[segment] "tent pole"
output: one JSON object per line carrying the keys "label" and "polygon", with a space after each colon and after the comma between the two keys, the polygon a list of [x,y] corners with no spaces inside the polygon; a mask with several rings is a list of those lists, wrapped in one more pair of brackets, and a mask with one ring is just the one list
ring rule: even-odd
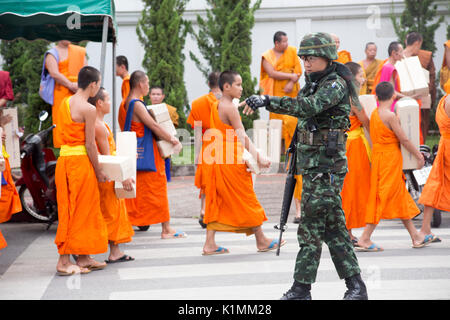
{"label": "tent pole", "polygon": [[102,40],[100,68],[101,76],[101,84],[103,87],[104,81],[105,66],[106,48],[108,32],[108,27],[109,17],[105,16],[103,21],[103,25]]}
{"label": "tent pole", "polygon": [[112,71],[113,69],[112,76],[112,123],[114,139],[116,139],[116,110],[117,112],[116,103],[116,43],[113,39],[112,48]]}

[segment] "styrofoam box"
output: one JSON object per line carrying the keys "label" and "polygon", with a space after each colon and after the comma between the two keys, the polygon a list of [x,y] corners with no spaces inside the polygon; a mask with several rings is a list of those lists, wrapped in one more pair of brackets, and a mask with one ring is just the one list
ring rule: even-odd
{"label": "styrofoam box", "polygon": [[181,150],[181,144],[179,144],[176,146],[169,142],[164,140],[160,140],[156,142],[161,156],[163,158],[167,158],[175,154],[178,154]]}
{"label": "styrofoam box", "polygon": [[133,168],[132,159],[129,157],[119,156],[103,155],[99,155],[98,158],[99,163],[102,169],[109,179],[115,181],[123,181],[133,176],[134,173]]}
{"label": "styrofoam box", "polygon": [[3,110],[3,115],[5,116],[9,115],[12,117],[12,121],[5,125],[4,127],[6,135],[5,147],[7,152],[10,156],[9,158],[10,168],[19,168],[21,164],[20,153],[20,144],[19,137],[17,134],[19,126],[18,125],[18,119],[17,108],[8,108]]}
{"label": "styrofoam box", "polygon": [[[359,100],[366,114],[369,119],[369,121],[373,112],[373,111],[377,109],[377,103],[375,95],[369,94],[365,95],[361,95],[359,96]],[[364,129],[363,127],[365,136],[368,141],[370,146],[372,147],[372,142],[370,137],[370,133],[365,127]]]}
{"label": "styrofoam box", "polygon": [[257,162],[248,150],[244,148],[243,154],[242,157],[243,160],[252,173],[256,174],[260,174],[261,172],[261,170]]}
{"label": "styrofoam box", "polygon": [[[420,144],[420,137],[419,106],[417,101],[411,98],[405,97],[396,102],[396,112],[399,118],[400,118],[401,126],[408,138],[419,151]],[[416,158],[408,151],[401,145],[401,149],[403,160],[403,170],[417,169],[418,164]]]}
{"label": "styrofoam box", "polygon": [[174,126],[172,121],[169,118],[169,120],[157,123],[161,126],[172,135],[175,136],[177,133],[175,126]]}
{"label": "styrofoam box", "polygon": [[400,87],[401,93],[409,96],[417,94],[420,95],[425,95],[429,93],[428,81],[427,80],[419,59],[416,55],[411,57],[405,58],[399,61],[394,65],[398,73],[400,81]]}
{"label": "styrofoam box", "polygon": [[171,120],[169,111],[168,110],[167,105],[164,103],[160,104],[152,105],[147,105],[147,109],[155,120],[158,123],[166,121]]}
{"label": "styrofoam box", "polygon": [[[137,162],[136,164],[137,150],[137,143],[136,132],[129,131],[127,132],[117,132],[116,137],[116,152],[117,156],[122,156],[129,157],[133,168],[133,173],[132,177],[136,182],[136,170]],[[124,191],[121,181],[115,181],[115,191],[117,198],[123,199],[136,198],[136,186],[137,185],[133,184],[133,191]]]}

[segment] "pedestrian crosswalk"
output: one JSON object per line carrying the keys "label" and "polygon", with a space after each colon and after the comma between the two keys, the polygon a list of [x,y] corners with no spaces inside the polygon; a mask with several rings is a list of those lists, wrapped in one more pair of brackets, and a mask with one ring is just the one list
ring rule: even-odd
{"label": "pedestrian crosswalk", "polygon": [[[160,227],[156,226],[151,228],[148,233],[137,233],[132,243],[126,246],[126,252],[136,258],[135,263],[123,264],[115,266],[121,289],[112,291],[109,295],[108,299],[121,299],[222,300],[269,300],[278,299],[291,287],[294,264],[298,249],[296,234],[296,225],[290,223],[288,231],[283,235],[287,243],[282,249],[280,256],[276,256],[274,251],[258,254],[253,236],[247,237],[243,235],[226,233],[217,233],[216,243],[231,250],[229,254],[205,257],[201,255],[205,233],[194,219],[177,219],[171,223],[189,234],[186,239],[159,240]],[[434,243],[422,249],[412,249],[409,235],[402,225],[400,221],[382,221],[372,239],[386,251],[373,253],[362,252],[357,254],[363,278],[367,283],[370,299],[450,299],[450,228],[436,229],[436,233],[443,239],[443,243]],[[346,289],[345,283],[338,278],[327,248],[324,244],[317,280],[313,286],[312,293],[314,299],[341,299]],[[273,228],[274,223],[266,222],[263,229],[267,236],[275,238],[279,235]],[[353,230],[356,236],[361,235],[361,230]],[[130,289],[124,290],[126,283],[130,283]]]}
{"label": "pedestrian crosswalk", "polygon": [[[167,300],[277,300],[292,286],[295,259],[299,248],[296,237],[296,225],[290,223],[283,237],[288,242],[282,247],[280,257],[274,251],[261,253],[257,251],[254,236],[230,233],[216,233],[216,243],[231,250],[229,254],[209,256],[202,256],[202,249],[205,238],[205,230],[200,228],[196,219],[186,218],[173,218],[170,225],[189,234],[187,238],[162,240],[160,236],[161,226],[155,225],[145,232],[137,231],[131,243],[120,245],[124,252],[134,257],[135,261],[108,265],[104,270],[80,276],[60,277],[56,275],[55,268],[58,255],[54,244],[55,228],[44,232],[24,251],[0,278],[0,299],[58,299]],[[384,248],[384,252],[356,252],[370,299],[394,300],[399,299],[413,300],[420,299],[450,299],[450,228],[444,227],[432,230],[443,240],[420,249],[412,249],[409,235],[400,221],[381,221],[372,237],[373,241]],[[324,244],[316,282],[312,287],[312,299],[338,300],[342,298],[345,291],[345,283],[338,278],[326,244]],[[274,216],[262,226],[267,238],[278,238],[278,232],[272,228],[277,222]],[[100,261],[107,258],[107,254],[93,256]],[[352,231],[357,237],[362,233],[362,229]],[[31,226],[36,229],[41,226]]]}

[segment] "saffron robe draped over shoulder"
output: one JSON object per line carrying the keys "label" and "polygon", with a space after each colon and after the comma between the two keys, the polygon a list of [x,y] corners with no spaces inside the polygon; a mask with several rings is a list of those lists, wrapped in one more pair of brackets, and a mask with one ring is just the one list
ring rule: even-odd
{"label": "saffron robe draped over shoulder", "polygon": [[[84,66],[86,53],[86,49],[80,46],[70,44],[68,48],[68,58],[62,61],[59,61],[58,66],[59,72],[65,76],[70,82],[78,82],[78,74],[81,69]],[[56,82],[55,81],[54,96],[54,102],[52,108],[52,122],[57,125],[53,130],[53,143],[55,148],[60,148],[62,144],[62,130],[60,125],[59,127],[60,116],[65,106],[61,103],[65,98],[73,95],[73,92],[66,87]]]}
{"label": "saffron robe draped over shoulder", "polygon": [[445,51],[450,49],[450,40],[447,40],[444,44],[444,54],[442,66],[440,70],[440,85],[446,94],[450,94],[450,61],[446,61]]}
{"label": "saffron robe draped over shoulder", "polygon": [[0,208],[0,223],[4,222],[9,221],[12,215],[22,211],[22,207],[19,195],[17,190],[13,179],[11,174],[11,170],[9,160],[9,156],[6,152],[5,146],[3,144],[2,149],[3,156],[5,160],[5,169],[2,173],[2,177],[3,177],[7,184],[5,185],[1,185]]}
{"label": "saffron robe draped over shoulder", "polygon": [[[166,222],[170,220],[168,196],[167,191],[167,180],[165,170],[165,161],[160,155],[155,138],[153,135],[153,150],[156,172],[146,171],[137,171],[136,182],[136,198],[132,199],[126,199],[126,204],[129,220],[133,226],[146,226]],[[138,138],[143,137],[145,133],[145,128],[143,123],[131,121],[131,131],[135,131]]]}
{"label": "saffron robe draped over shoulder", "polygon": [[210,141],[203,139],[205,133],[210,127],[211,105],[218,101],[215,95],[211,91],[209,93],[200,97],[192,102],[192,106],[191,111],[188,117],[187,122],[193,129],[195,121],[200,121],[202,128],[202,146],[198,161],[196,168],[195,177],[195,186],[200,189],[200,197],[205,191],[205,185],[208,178],[204,169],[203,162],[203,155],[204,151],[207,147]]}
{"label": "saffron robe draped over shoulder", "polygon": [[383,64],[383,60],[375,59],[371,62],[367,68],[364,68],[363,60],[359,62],[359,63],[363,69],[365,74],[366,80],[366,82],[360,92],[360,95],[368,94],[372,94],[372,91],[374,87],[374,80],[377,73],[379,69],[382,65]]}
{"label": "saffron robe draped over shoulder", "polygon": [[[262,94],[267,95],[281,97],[285,96],[296,97],[300,89],[300,86],[298,82],[294,85],[293,89],[290,93],[286,93],[282,90],[289,81],[290,80],[276,80],[270,77],[264,69],[262,62],[264,59],[272,65],[275,70],[280,72],[301,74],[302,70],[299,57],[298,57],[296,48],[292,46],[289,46],[278,60],[272,48],[270,49],[262,55],[261,65],[260,86],[263,91]],[[282,136],[285,142],[285,148],[288,148],[293,137],[294,132],[297,125],[297,118],[292,116],[277,114],[270,112],[270,119],[278,119],[282,120]]]}
{"label": "saffron robe draped over shoulder", "polygon": [[122,101],[119,107],[118,116],[118,121],[121,131],[123,131],[126,117],[125,103],[130,91],[130,85],[129,81],[130,79],[130,75],[127,75],[123,80],[121,88]]}
{"label": "saffron robe draped over shoulder", "polygon": [[247,165],[242,161],[243,147],[239,141],[232,126],[226,125],[220,120],[218,112],[218,101],[212,105],[211,116],[211,129],[215,131],[215,140],[209,145],[211,152],[211,162],[203,162],[209,178],[205,187],[205,214],[203,220],[209,230],[245,233],[248,235],[254,233],[252,229],[262,225],[263,221],[267,220],[264,210],[256,197],[253,187],[251,173],[247,171]]}
{"label": "saffron robe draped over shoulder", "polygon": [[379,115],[379,110],[375,109],[371,116],[370,123],[370,134],[373,145],[370,187],[370,191],[368,199],[366,218],[366,223],[374,224],[378,224],[381,219],[392,219],[399,218],[404,220],[414,218],[420,211],[414,201],[406,189],[405,178],[402,169],[403,161],[399,141],[394,132],[385,126]]}
{"label": "saffron robe draped over shoulder", "polygon": [[436,111],[436,121],[439,127],[441,137],[439,143],[438,152],[429,176],[419,199],[419,203],[444,211],[450,211],[450,119],[445,110],[445,100],[450,96],[447,93],[440,101]]}
{"label": "saffron robe draped over shoulder", "polygon": [[343,64],[344,64],[348,62],[352,61],[351,55],[350,52],[349,52],[345,50],[342,50],[338,52],[338,59],[334,60]]}
{"label": "saffron robe draped over shoulder", "polygon": [[350,116],[351,127],[347,133],[348,137],[346,145],[346,153],[348,164],[348,172],[345,177],[341,194],[342,200],[342,207],[345,213],[347,229],[361,228],[365,226],[365,220],[367,201],[370,189],[370,176],[371,168],[370,164],[371,150],[360,121],[356,116]]}
{"label": "saffron robe draped over shoulder", "polygon": [[[134,232],[128,217],[125,201],[125,199],[118,199],[115,193],[115,185],[114,181],[108,181],[106,182],[98,183],[100,198],[100,206],[108,231],[108,240],[112,241],[116,244],[131,242]],[[104,123],[109,133],[108,139],[110,155],[115,155],[116,147],[112,132],[106,123]]]}
{"label": "saffron robe draped over shoulder", "polygon": [[61,111],[60,126],[62,130],[62,143],[60,155],[57,161],[55,176],[55,180],[57,191],[58,217],[59,221],[55,241],[59,254],[72,254],[85,255],[105,253],[108,249],[108,232],[100,207],[100,198],[97,179],[85,147],[85,123],[79,123],[72,121],[69,103],[70,97],[63,100],[64,107]]}

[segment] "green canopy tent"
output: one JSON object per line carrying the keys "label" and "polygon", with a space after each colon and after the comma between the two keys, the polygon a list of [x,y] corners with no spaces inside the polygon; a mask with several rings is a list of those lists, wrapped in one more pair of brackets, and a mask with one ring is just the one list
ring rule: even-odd
{"label": "green canopy tent", "polygon": [[76,1],[70,0],[1,0],[0,5],[0,39],[7,40],[12,40],[16,38],[23,38],[28,40],[43,39],[50,41],[68,40],[75,42],[87,40],[97,42],[102,42],[100,69],[102,76],[102,83],[104,78],[106,51],[106,42],[112,42],[112,66],[113,70],[112,91],[113,109],[112,107],[113,131],[116,132],[116,115],[115,92],[115,78],[116,34],[117,26],[115,18],[114,0],[80,0]]}

